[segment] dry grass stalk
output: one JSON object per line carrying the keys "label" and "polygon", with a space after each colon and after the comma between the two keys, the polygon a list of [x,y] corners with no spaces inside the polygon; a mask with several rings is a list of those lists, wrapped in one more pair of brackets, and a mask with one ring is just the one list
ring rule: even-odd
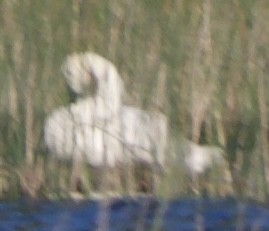
{"label": "dry grass stalk", "polygon": [[[261,49],[262,46],[267,47],[268,45],[268,40],[267,35],[268,29],[267,22],[265,19],[268,15],[268,11],[264,7],[262,2],[258,2],[255,6],[253,10],[254,19],[254,23],[253,30],[251,36],[249,48],[249,64],[248,62],[249,71],[254,71],[255,76],[257,76],[256,83],[257,81],[257,92],[259,112],[260,124],[260,134],[257,136],[260,137],[260,148],[262,155],[262,163],[264,178],[264,191],[267,197],[269,193],[269,155],[268,132],[268,111],[266,99],[266,94],[265,90],[266,88],[266,84],[265,71],[268,65],[266,60],[265,51]],[[252,174],[257,174],[257,171],[253,169],[254,173]],[[257,166],[259,161],[255,161]]]}
{"label": "dry grass stalk", "polygon": [[36,72],[36,62],[34,54],[30,63],[29,72],[29,74],[25,91],[25,109],[26,107],[25,114],[25,131],[26,129],[25,144],[26,163],[29,167],[33,165],[34,157],[34,138],[33,125],[34,121],[33,104],[33,90],[35,86]]}
{"label": "dry grass stalk", "polygon": [[9,104],[8,102],[9,109],[8,107],[9,113],[9,114],[15,121],[19,121],[18,104],[18,93],[16,88],[16,84],[13,76],[10,73],[9,78],[9,92],[8,96]]}
{"label": "dry grass stalk", "polygon": [[8,53],[3,50],[2,55],[3,53],[3,59],[8,60],[11,58],[13,59],[15,65],[8,63],[8,78],[9,82],[8,83],[9,87],[8,96],[8,110],[10,116],[17,121],[19,121],[18,104],[18,96],[17,87],[16,83],[19,71],[21,68],[21,62],[22,60],[20,54],[22,46],[21,39],[21,34],[19,30],[17,30],[15,20],[14,22],[13,2],[8,1],[4,1],[3,6],[3,20],[4,24],[3,29],[3,39],[9,39],[12,44],[13,50],[12,57],[8,57]]}
{"label": "dry grass stalk", "polygon": [[210,0],[205,0],[203,6],[203,22],[200,29],[199,45],[195,56],[194,63],[193,67],[194,67],[192,79],[192,112],[191,110],[192,118],[192,140],[197,143],[198,143],[200,136],[201,127],[205,117],[211,99],[213,95],[214,83],[211,75],[212,63],[212,48],[211,43],[210,20]]}
{"label": "dry grass stalk", "polygon": [[268,135],[268,125],[267,110],[267,106],[265,96],[264,86],[265,86],[264,78],[264,74],[262,71],[261,73],[257,80],[258,82],[258,96],[260,115],[260,124],[261,128],[260,128],[262,143],[262,156],[264,163],[264,171],[266,184],[265,191],[266,189],[266,194],[268,194],[269,180],[269,154]]}
{"label": "dry grass stalk", "polygon": [[79,25],[80,7],[81,1],[79,0],[73,0],[72,2],[72,6],[73,14],[74,14],[71,26],[71,32],[73,47],[76,51],[78,45],[79,39]]}
{"label": "dry grass stalk", "polygon": [[20,170],[18,172],[20,179],[20,186],[22,190],[23,193],[27,196],[32,199],[34,199],[38,198],[41,188],[44,182],[44,173],[43,168],[44,170],[44,166],[43,160],[39,159],[35,165],[31,166],[25,166]]}

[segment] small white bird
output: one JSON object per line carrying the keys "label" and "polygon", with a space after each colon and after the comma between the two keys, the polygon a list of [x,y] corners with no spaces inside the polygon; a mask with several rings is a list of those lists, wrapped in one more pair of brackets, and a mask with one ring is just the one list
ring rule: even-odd
{"label": "small white bird", "polygon": [[201,175],[205,173],[215,165],[218,165],[224,162],[224,150],[219,147],[215,146],[203,145],[199,145],[193,142],[189,141],[185,156],[185,165],[192,175]]}
{"label": "small white bird", "polygon": [[[223,149],[217,146],[205,145],[200,145],[193,142],[182,137],[180,148],[181,155],[183,159],[181,160],[185,167],[187,175],[191,177],[191,187],[195,194],[200,194],[202,185],[207,192],[208,192],[209,188],[205,188],[211,184],[203,184],[206,183],[210,183],[211,180],[216,179],[215,184],[211,185],[215,188],[214,190],[223,195],[231,194],[233,192],[232,185],[232,178],[230,170],[227,162],[225,158],[225,153]],[[214,171],[209,176],[208,173],[214,169]],[[212,179],[213,174],[215,174]]]}

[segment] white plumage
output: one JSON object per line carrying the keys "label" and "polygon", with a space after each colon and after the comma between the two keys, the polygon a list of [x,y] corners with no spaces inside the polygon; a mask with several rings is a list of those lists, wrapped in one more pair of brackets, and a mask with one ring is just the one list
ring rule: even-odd
{"label": "white plumage", "polygon": [[[106,126],[104,118],[98,115],[102,114],[100,109],[98,114],[95,111],[97,106],[95,100],[88,96],[87,98],[81,99],[67,107],[62,107],[54,111],[45,121],[44,134],[45,143],[49,151],[55,155],[60,159],[75,159],[80,161],[84,159],[92,166],[96,167],[105,166],[114,167],[118,160],[122,159],[121,154],[121,145],[118,139],[110,136],[109,133],[114,133],[115,136],[119,137],[118,131],[113,131],[111,126]],[[106,148],[107,144],[109,142],[109,148]]]}
{"label": "white plumage", "polygon": [[[67,107],[61,107],[53,112],[45,121],[44,132],[45,143],[50,152],[57,156],[60,159],[72,159],[74,156],[79,159],[85,158],[90,165],[98,167],[106,164],[113,168],[117,162],[128,163],[129,161],[140,162],[150,164],[156,163],[163,167],[165,159],[164,155],[167,141],[167,120],[166,116],[160,113],[149,113],[136,107],[126,106],[122,107],[120,114],[121,127],[119,132],[114,130],[109,131],[106,127],[103,118],[99,117],[94,113],[96,106],[95,102],[90,96],[84,99],[81,99]],[[109,143],[104,143],[108,138],[112,141]],[[124,155],[121,153],[124,149]]]}
{"label": "white plumage", "polygon": [[211,169],[214,165],[219,165],[223,163],[225,159],[224,158],[224,150],[216,146],[200,145],[190,141],[188,141],[185,152],[185,159],[184,157],[185,164],[187,168],[192,175],[200,175],[204,174],[207,170]]}
{"label": "white plumage", "polygon": [[110,61],[95,53],[89,52],[85,53],[76,53],[68,56],[62,66],[63,73],[68,85],[75,94],[83,95],[88,92],[88,90],[95,79],[97,83],[96,90],[97,90],[96,94],[103,99],[102,103],[103,103],[106,110],[105,117],[111,119],[115,116],[118,116],[119,111],[122,105],[122,96],[124,89],[123,82],[116,68]]}
{"label": "white plumage", "polygon": [[45,143],[50,153],[61,159],[73,159],[80,160],[84,157],[91,166],[98,167],[106,166],[113,167],[118,163],[125,164],[129,164],[140,162],[152,165],[153,164],[163,167],[165,162],[165,152],[167,141],[167,133],[168,125],[166,116],[158,112],[150,113],[137,107],[127,106],[122,104],[122,97],[124,89],[124,85],[118,72],[114,65],[109,61],[97,54],[88,52],[88,53],[75,54],[68,56],[61,68],[68,85],[73,92],[80,95],[87,95],[87,92],[94,79],[96,82],[96,90],[94,96],[87,96],[66,107],[62,107],[56,110],[49,115],[45,122]]}
{"label": "white plumage", "polygon": [[[103,103],[108,105],[104,108],[113,108],[114,112],[112,114],[106,111],[107,119],[111,119],[114,123],[114,127],[110,132],[122,142],[122,145],[126,147],[122,156],[125,163],[130,156],[132,161],[142,162],[152,164],[153,162],[163,166],[164,162],[164,155],[167,142],[167,132],[168,126],[167,117],[163,114],[159,112],[150,113],[137,107],[124,105],[122,103],[122,97],[124,89],[124,85],[115,67],[111,62],[97,54],[91,52],[69,55],[61,68],[62,69],[68,85],[76,93],[82,95],[86,93],[91,81],[91,77],[95,77],[97,80],[98,95],[103,96]],[[106,146],[110,148],[110,145]]]}
{"label": "white plumage", "polygon": [[125,150],[125,156],[127,153],[129,158],[134,162],[139,162],[147,164],[156,164],[161,167],[164,167],[165,161],[165,154],[167,142],[168,126],[167,117],[163,114],[159,112],[149,112],[135,107],[129,106],[123,106],[121,112],[122,134],[122,138],[123,142],[127,148]]}

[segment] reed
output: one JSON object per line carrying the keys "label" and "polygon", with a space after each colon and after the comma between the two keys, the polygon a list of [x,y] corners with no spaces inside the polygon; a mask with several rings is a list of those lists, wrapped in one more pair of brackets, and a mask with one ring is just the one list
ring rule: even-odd
{"label": "reed", "polygon": [[[44,118],[55,108],[68,103],[68,93],[61,69],[61,65],[67,54],[90,50],[110,59],[117,67],[125,85],[124,103],[129,104],[147,111],[155,107],[156,101],[162,104],[161,109],[168,117],[171,134],[179,134],[190,138],[200,144],[221,145],[225,150],[229,169],[232,175],[236,194],[243,197],[251,195],[265,201],[268,193],[268,141],[267,107],[268,89],[266,54],[268,48],[268,4],[267,0],[253,1],[174,1],[164,0],[155,2],[151,1],[115,1],[111,2],[99,1],[55,1],[14,1],[0,0],[1,15],[0,22],[0,131],[0,159],[8,168],[20,170],[28,163],[33,166],[37,165],[38,159],[46,160],[45,150],[42,141]],[[166,195],[186,193],[186,182],[180,177],[186,174],[183,170],[173,167],[169,168],[171,178],[165,177],[164,185],[172,191]],[[46,179],[42,184],[46,192],[52,191]],[[182,191],[179,186],[174,188],[176,177],[183,183]],[[156,100],[156,94],[166,97],[163,103],[161,99]],[[18,191],[19,184],[9,189]],[[165,81],[158,81],[163,74]],[[3,182],[8,178],[3,173]],[[45,164],[43,169],[51,169]]]}

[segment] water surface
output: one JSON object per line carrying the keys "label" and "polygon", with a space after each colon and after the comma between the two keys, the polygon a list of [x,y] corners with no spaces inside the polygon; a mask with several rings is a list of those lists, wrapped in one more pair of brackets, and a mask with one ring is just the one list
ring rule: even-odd
{"label": "water surface", "polygon": [[224,199],[182,199],[166,201],[162,201],[155,198],[132,198],[116,199],[108,201],[96,201],[90,200],[78,202],[66,201],[42,201],[32,202],[21,200],[10,202],[4,202],[0,203],[0,231],[20,230],[57,231],[80,231],[103,230],[116,231],[149,230],[174,231],[190,231],[195,230],[199,227],[206,231],[221,230],[225,231],[250,230],[269,230],[269,209],[265,208],[253,203],[240,202],[232,198]]}

